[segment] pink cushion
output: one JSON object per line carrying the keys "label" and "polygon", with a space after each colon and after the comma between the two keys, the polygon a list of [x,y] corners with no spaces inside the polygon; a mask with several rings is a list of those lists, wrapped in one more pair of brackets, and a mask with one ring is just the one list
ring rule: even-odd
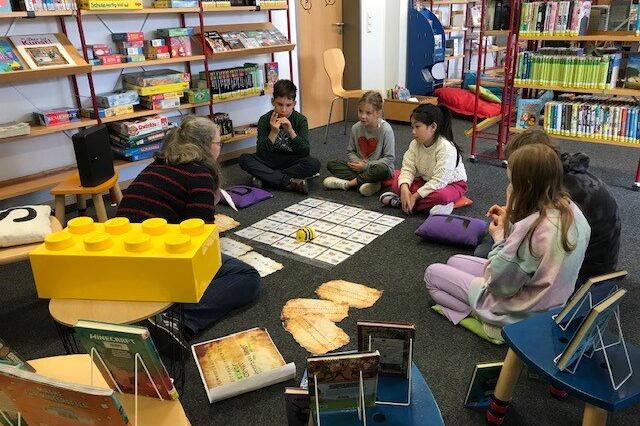
{"label": "pink cushion", "polygon": [[[464,89],[451,87],[445,87],[434,90],[434,96],[438,97],[439,103],[443,104],[456,113],[467,116],[474,116],[474,110],[475,94]],[[480,99],[478,101],[478,110],[477,115],[481,118],[485,118],[500,115],[501,105]]]}

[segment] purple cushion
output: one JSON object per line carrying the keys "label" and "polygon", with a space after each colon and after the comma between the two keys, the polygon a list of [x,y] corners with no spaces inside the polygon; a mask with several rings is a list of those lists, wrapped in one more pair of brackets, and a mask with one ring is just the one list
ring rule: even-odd
{"label": "purple cushion", "polygon": [[[266,199],[272,198],[273,194],[265,190],[259,188],[242,185],[235,185],[237,186],[232,186],[225,189],[235,204],[239,208],[244,208],[250,206]],[[224,198],[220,198],[220,203],[224,204],[228,204]]]}
{"label": "purple cushion", "polygon": [[458,246],[477,246],[481,240],[487,227],[487,223],[483,219],[454,215],[445,215],[436,214],[428,216],[425,221],[414,233],[428,241]]}

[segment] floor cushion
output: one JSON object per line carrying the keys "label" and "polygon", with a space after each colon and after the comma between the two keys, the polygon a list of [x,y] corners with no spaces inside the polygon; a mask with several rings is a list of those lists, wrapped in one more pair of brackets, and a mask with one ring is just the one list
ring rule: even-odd
{"label": "floor cushion", "polygon": [[[472,316],[468,316],[459,323],[458,325],[470,331],[475,334],[479,337],[491,343],[498,345],[504,344],[505,342],[491,338],[485,333],[482,322]],[[444,314],[440,305],[435,305],[430,308],[439,314],[446,317]]]}
{"label": "floor cushion", "polygon": [[[439,103],[444,105],[454,112],[466,116],[474,116],[475,94],[464,89],[451,87],[445,87],[434,90],[434,96],[438,97]],[[500,115],[501,111],[501,104],[489,102],[482,99],[478,99],[478,110],[477,114],[479,118],[485,118]]]}

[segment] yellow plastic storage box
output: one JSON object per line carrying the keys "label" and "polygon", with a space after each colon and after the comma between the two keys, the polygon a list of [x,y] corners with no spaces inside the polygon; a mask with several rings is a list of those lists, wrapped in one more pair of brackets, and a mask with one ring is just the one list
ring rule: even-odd
{"label": "yellow plastic storage box", "polygon": [[127,218],[113,218],[104,223],[95,223],[90,217],[79,217],[71,220],[64,230],[47,235],[43,244],[30,253],[30,260],[39,298],[95,299],[104,300],[182,302],[198,302],[221,265],[221,252],[217,226],[206,224],[200,219],[188,219],[177,225],[169,224],[163,219],[149,219],[140,224],[131,224]]}

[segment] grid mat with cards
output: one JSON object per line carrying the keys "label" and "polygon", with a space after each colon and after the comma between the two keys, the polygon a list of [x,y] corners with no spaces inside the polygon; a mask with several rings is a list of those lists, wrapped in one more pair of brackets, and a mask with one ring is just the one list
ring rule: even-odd
{"label": "grid mat with cards", "polygon": [[[234,233],[238,236],[264,244],[308,259],[312,259],[330,265],[336,265],[347,259],[365,246],[403,221],[405,219],[317,198],[307,198]],[[317,236],[309,242],[298,241],[295,237],[297,229],[307,226],[313,227]]]}

